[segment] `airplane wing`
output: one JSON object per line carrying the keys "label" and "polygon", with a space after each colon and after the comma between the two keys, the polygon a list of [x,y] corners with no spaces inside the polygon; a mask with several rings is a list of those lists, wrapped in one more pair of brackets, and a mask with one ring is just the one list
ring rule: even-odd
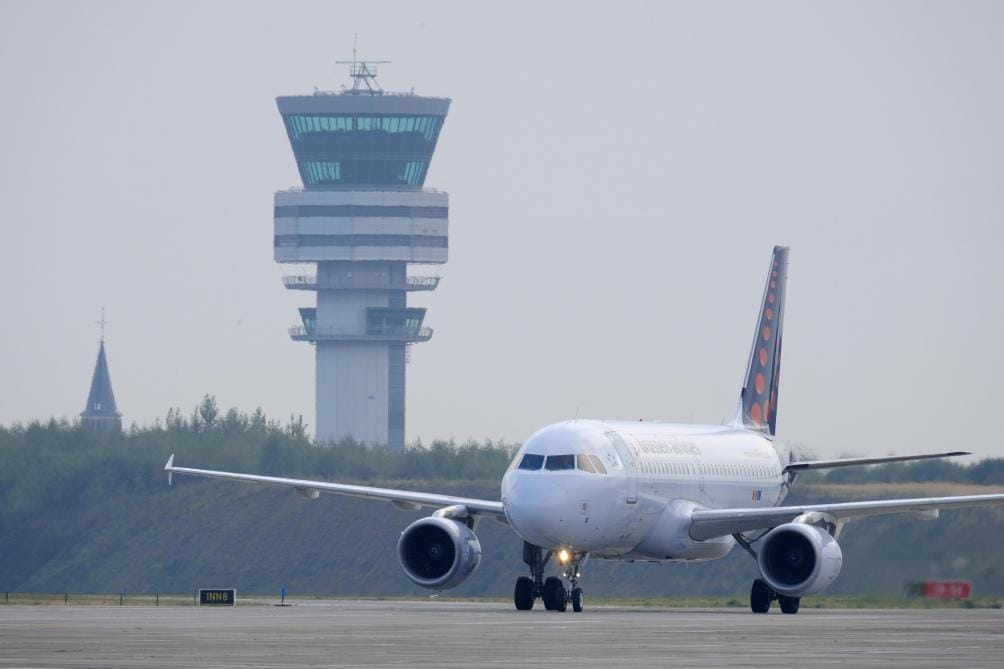
{"label": "airplane wing", "polygon": [[445,495],[327,482],[197,469],[174,466],[174,456],[172,453],[165,466],[170,486],[173,473],[283,486],[295,489],[300,495],[310,499],[317,498],[321,492],[388,501],[404,510],[418,510],[424,507],[436,509],[457,506],[464,506],[467,514],[488,516],[503,523],[507,523],[502,503],[497,501],[483,500]]}
{"label": "airplane wing", "polygon": [[1000,504],[1004,504],[1004,494],[980,495],[886,500],[776,507],[772,508],[748,508],[695,510],[692,514],[691,537],[695,540],[705,540],[751,530],[772,528],[778,525],[790,522],[800,515],[811,512],[827,513],[838,519],[904,512],[932,512],[938,510]]}
{"label": "airplane wing", "polygon": [[953,452],[913,455],[858,458],[805,461],[791,463],[784,467],[784,472],[796,472],[815,469],[825,469],[849,466],[879,464],[937,458],[971,455],[970,452],[957,451]]}

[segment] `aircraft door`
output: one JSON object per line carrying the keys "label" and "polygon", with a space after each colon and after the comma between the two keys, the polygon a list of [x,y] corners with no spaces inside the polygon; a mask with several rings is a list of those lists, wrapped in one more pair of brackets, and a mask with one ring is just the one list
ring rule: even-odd
{"label": "aircraft door", "polygon": [[708,504],[709,500],[706,485],[706,466],[698,455],[693,458],[694,467],[696,472],[697,490],[697,498],[701,503]]}
{"label": "aircraft door", "polygon": [[627,482],[627,489],[626,504],[634,504],[637,502],[638,488],[638,469],[636,459],[632,450],[620,435],[615,432],[609,432],[605,434],[614,447],[624,465]]}

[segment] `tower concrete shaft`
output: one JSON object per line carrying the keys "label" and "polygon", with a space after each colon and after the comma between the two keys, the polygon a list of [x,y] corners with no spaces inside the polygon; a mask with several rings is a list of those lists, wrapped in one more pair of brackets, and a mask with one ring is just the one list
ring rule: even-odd
{"label": "tower concrete shaft", "polygon": [[407,293],[436,289],[439,278],[408,275],[409,264],[445,264],[448,251],[448,194],[422,188],[450,100],[355,90],[336,94],[280,97],[277,101],[305,188],[275,193],[274,258],[279,263],[316,263],[316,274],[287,276],[283,281],[288,289],[316,292],[316,306],[299,309],[302,323],[290,329],[291,339],[313,343],[316,356],[316,438],[320,443],[350,437],[362,442],[404,449],[406,346],[431,339],[432,330],[424,326],[425,308],[408,308]]}

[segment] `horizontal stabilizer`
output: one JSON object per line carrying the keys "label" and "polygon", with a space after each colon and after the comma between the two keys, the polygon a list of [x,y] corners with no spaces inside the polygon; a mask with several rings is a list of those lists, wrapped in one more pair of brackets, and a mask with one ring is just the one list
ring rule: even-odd
{"label": "horizontal stabilizer", "polygon": [[970,452],[957,451],[941,453],[898,456],[893,456],[828,460],[816,460],[790,463],[783,469],[787,472],[796,472],[817,469],[826,469],[851,466],[878,464],[939,458],[971,455]]}

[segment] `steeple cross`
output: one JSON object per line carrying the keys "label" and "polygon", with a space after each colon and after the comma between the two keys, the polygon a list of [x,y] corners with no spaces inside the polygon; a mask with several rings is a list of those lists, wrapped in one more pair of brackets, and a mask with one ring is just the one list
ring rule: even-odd
{"label": "steeple cross", "polygon": [[104,341],[105,327],[109,322],[105,318],[105,308],[101,306],[101,316],[100,320],[94,323],[100,325],[100,340],[103,344]]}

